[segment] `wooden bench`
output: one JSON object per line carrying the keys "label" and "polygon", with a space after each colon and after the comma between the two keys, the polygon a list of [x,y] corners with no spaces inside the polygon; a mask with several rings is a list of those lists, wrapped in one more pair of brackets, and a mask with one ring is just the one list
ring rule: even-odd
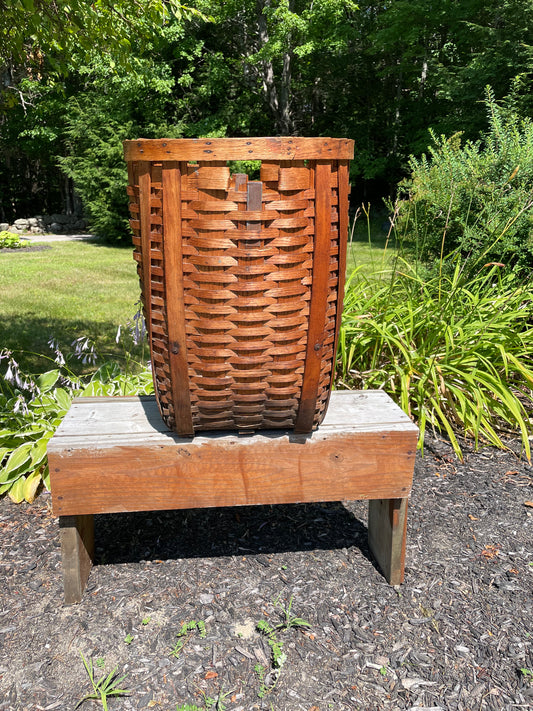
{"label": "wooden bench", "polygon": [[307,436],[279,430],[242,435],[236,432],[203,434],[185,439],[167,430],[160,417],[154,398],[76,398],[48,446],[53,511],[59,518],[66,604],[80,602],[92,564],[94,544],[93,514],[104,513],[229,506],[370,499],[368,523],[369,546],[387,580],[395,585],[403,581],[408,499],[412,484],[418,429],[384,392],[378,391],[334,391],[326,417],[319,429]]}

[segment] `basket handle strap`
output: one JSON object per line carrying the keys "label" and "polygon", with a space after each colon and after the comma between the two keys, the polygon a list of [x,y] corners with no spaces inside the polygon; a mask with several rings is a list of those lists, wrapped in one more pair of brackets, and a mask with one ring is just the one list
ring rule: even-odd
{"label": "basket handle strap", "polygon": [[312,430],[319,390],[326,321],[331,241],[331,162],[318,160],[315,169],[315,237],[313,255],[313,268],[308,332],[303,379],[299,407],[293,431],[299,433],[306,433]]}
{"label": "basket handle strap", "polygon": [[168,333],[169,361],[173,410],[176,430],[179,435],[190,436],[194,435],[189,386],[184,303],[183,268],[181,180],[182,166],[179,162],[163,162],[162,172],[163,200],[163,233],[164,283]]}

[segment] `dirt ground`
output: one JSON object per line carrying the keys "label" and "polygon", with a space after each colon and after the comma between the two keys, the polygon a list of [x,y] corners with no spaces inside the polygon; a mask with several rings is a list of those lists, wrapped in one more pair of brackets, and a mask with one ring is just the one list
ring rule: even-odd
{"label": "dirt ground", "polygon": [[[513,451],[467,450],[464,463],[458,461],[446,441],[427,437],[424,457],[418,456],[409,513],[406,578],[402,587],[389,587],[376,567],[366,546],[366,502],[318,504],[104,515],[96,517],[96,560],[84,599],[76,606],[63,606],[58,524],[51,511],[49,494],[41,494],[33,505],[13,505],[7,497],[0,501],[0,711],[71,710],[92,688],[80,654],[93,663],[96,680],[117,668],[128,695],[108,699],[109,710],[184,709],[307,711],[352,710],[493,711],[533,708],[533,469]],[[288,620],[290,628],[278,627],[269,638],[265,623],[272,629]],[[97,705],[88,699],[79,708],[89,711]]]}

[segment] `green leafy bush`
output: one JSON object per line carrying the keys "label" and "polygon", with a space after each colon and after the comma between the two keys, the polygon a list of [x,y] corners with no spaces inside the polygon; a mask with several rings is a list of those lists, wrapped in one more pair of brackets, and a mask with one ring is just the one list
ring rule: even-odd
{"label": "green leafy bush", "polygon": [[[33,501],[42,482],[48,490],[50,486],[46,447],[70,406],[75,396],[127,396],[152,393],[153,389],[151,372],[146,368],[133,372],[124,370],[114,361],[106,362],[90,375],[79,377],[68,368],[62,355],[52,341],[51,347],[56,349],[55,368],[36,376],[27,375],[21,372],[12,352],[0,351],[0,360],[7,363],[4,372],[0,374],[0,420],[2,424],[0,431],[0,495],[7,493],[16,504],[26,500],[29,504]],[[94,361],[94,353],[90,339],[82,338],[74,342],[75,348],[74,355],[89,364]]]}
{"label": "green leafy bush", "polygon": [[397,204],[396,233],[406,239],[421,260],[428,262],[457,250],[463,259],[463,269],[474,272],[488,262],[502,263],[517,273],[533,268],[533,122],[529,119],[523,119],[499,106],[488,88],[485,103],[489,120],[489,129],[481,141],[461,143],[461,134],[456,134],[449,138],[433,136],[434,144],[421,159],[410,158],[411,178],[402,185],[408,196]]}
{"label": "green leafy bush", "polygon": [[346,387],[377,388],[386,390],[419,425],[421,446],[427,425],[447,433],[457,454],[462,456],[457,434],[474,438],[476,447],[480,439],[503,448],[502,434],[519,432],[526,455],[530,459],[531,414],[533,407],[533,291],[530,281],[522,285],[511,275],[500,276],[500,267],[488,266],[473,276],[465,276],[464,263],[456,258],[452,264],[442,265],[441,276],[421,277],[404,259],[399,259],[396,268],[382,280],[366,279],[358,269],[351,276],[347,285],[339,349],[341,384]]}
{"label": "green leafy bush", "polygon": [[0,249],[8,248],[9,249],[18,249],[26,247],[27,243],[21,240],[19,236],[13,233],[6,231],[0,231]]}

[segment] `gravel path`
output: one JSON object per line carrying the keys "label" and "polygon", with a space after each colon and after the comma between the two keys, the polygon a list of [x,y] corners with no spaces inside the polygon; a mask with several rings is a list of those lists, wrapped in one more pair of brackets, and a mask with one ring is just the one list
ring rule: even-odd
{"label": "gravel path", "polygon": [[[91,688],[80,654],[93,661],[97,678],[117,667],[130,694],[109,700],[109,709],[173,711],[193,707],[235,711],[266,709],[278,711],[411,710],[495,711],[533,708],[533,469],[515,454],[491,449],[468,453],[463,464],[457,461],[447,443],[428,438],[425,457],[418,458],[409,516],[406,580],[400,588],[389,587],[373,564],[366,546],[365,502],[108,515],[96,517],[97,563],[91,573],[87,592],[81,604],[64,608],[57,520],[51,514],[49,496],[43,493],[32,507],[0,500],[1,559],[0,620],[0,710],[5,711],[71,710]],[[273,640],[256,628],[261,620],[273,626],[283,622],[290,603],[290,614],[309,622],[274,632],[281,649],[273,651]],[[80,709],[97,708],[93,701],[84,701]],[[192,628],[178,636],[185,622]]]}

